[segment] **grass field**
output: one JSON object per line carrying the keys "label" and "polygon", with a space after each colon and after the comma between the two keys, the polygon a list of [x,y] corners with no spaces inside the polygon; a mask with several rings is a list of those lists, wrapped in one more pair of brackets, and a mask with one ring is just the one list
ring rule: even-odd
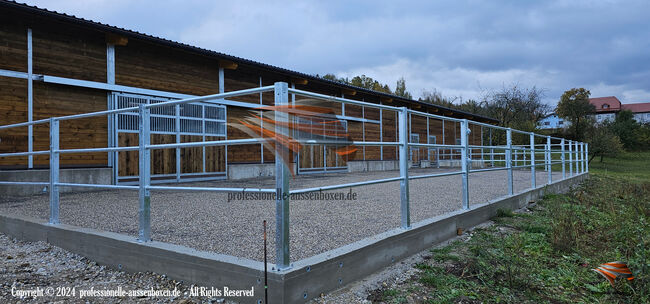
{"label": "grass field", "polygon": [[[502,210],[494,220],[494,225],[473,230],[470,235],[441,248],[432,249],[424,261],[415,267],[420,271],[406,282],[376,290],[368,298],[374,302],[399,303],[571,303],[650,303],[650,153],[627,153],[616,159],[593,160],[590,168],[591,178],[570,193],[563,195],[549,195],[525,212],[517,213]],[[591,270],[603,262],[626,261],[636,278],[632,281],[618,280],[613,288],[602,276]]]}

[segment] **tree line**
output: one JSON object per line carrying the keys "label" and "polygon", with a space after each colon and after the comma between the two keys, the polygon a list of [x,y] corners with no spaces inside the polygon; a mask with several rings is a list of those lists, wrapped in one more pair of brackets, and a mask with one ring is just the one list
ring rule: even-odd
{"label": "tree line", "polygon": [[[515,83],[508,86],[504,85],[500,89],[485,91],[478,100],[470,99],[464,100],[460,97],[449,97],[434,89],[430,91],[424,90],[418,100],[420,101],[497,119],[498,125],[529,132],[535,131],[579,141],[589,142],[590,161],[599,156],[602,162],[603,156],[614,157],[623,150],[650,150],[650,123],[642,124],[635,121],[633,113],[625,110],[618,113],[614,120],[599,123],[594,119],[595,107],[589,103],[590,91],[584,88],[573,88],[564,92],[555,108],[543,102],[545,90],[534,86],[527,88]],[[332,74],[326,74],[323,78],[377,91],[396,95],[408,99],[412,99],[412,94],[407,90],[405,78],[401,77],[396,83],[395,90],[391,90],[390,86],[365,75],[356,76],[351,78],[340,78]],[[537,130],[539,121],[553,111],[559,116],[570,122],[569,128],[550,131]],[[489,140],[494,144],[505,144],[504,136],[490,134]]]}

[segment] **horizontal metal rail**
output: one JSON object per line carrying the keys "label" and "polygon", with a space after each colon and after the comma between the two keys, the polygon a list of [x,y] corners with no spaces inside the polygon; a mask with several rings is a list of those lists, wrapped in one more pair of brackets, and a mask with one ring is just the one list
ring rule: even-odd
{"label": "horizontal metal rail", "polygon": [[334,190],[336,189],[352,187],[368,185],[383,183],[398,181],[404,178],[401,177],[390,178],[382,179],[367,181],[350,183],[335,185],[326,186],[309,188],[292,190],[288,193],[293,194],[306,193],[310,192],[319,191]]}
{"label": "horizontal metal rail", "polygon": [[471,124],[482,126],[490,128],[503,130],[506,131],[509,129],[506,127],[492,125],[485,123],[474,121],[467,121]]}
{"label": "horizontal metal rail", "polygon": [[439,148],[456,149],[464,149],[464,146],[460,145],[454,145],[438,144],[434,144],[416,143],[408,143],[408,146],[413,147],[435,147]]}
{"label": "horizontal metal rail", "polygon": [[195,147],[212,146],[231,145],[258,144],[268,139],[264,138],[252,138],[248,139],[242,139],[222,140],[212,141],[190,142],[184,143],[162,144],[146,145],[145,148],[148,149],[159,149],[180,148]]}
{"label": "horizontal metal rail", "polygon": [[464,119],[460,119],[442,116],[428,113],[420,112],[421,111],[411,110],[409,108],[408,112],[412,114],[417,114],[415,115],[421,116],[438,119],[442,120],[458,122],[462,122],[463,120]]}
{"label": "horizontal metal rail", "polygon": [[490,168],[474,169],[470,169],[469,172],[472,173],[482,172],[493,171],[507,170],[510,168],[504,167],[496,167],[494,168]]}
{"label": "horizontal metal rail", "polygon": [[37,155],[45,155],[50,153],[50,151],[48,150],[42,150],[40,151],[26,152],[22,152],[4,153],[0,153],[0,157],[16,157],[20,156]]}
{"label": "horizontal metal rail", "polygon": [[118,189],[133,190],[137,190],[140,188],[137,186],[118,185],[98,184],[91,184],[71,183],[55,183],[55,185],[60,186],[70,187],[89,188],[110,189]]}
{"label": "horizontal metal rail", "polygon": [[296,140],[297,143],[308,145],[319,145],[323,144],[332,145],[347,145],[370,146],[400,146],[403,144],[399,142],[387,142],[365,141],[339,141],[331,140],[333,141],[325,140]]}
{"label": "horizontal metal rail", "polygon": [[84,153],[105,152],[110,152],[131,151],[136,151],[140,148],[137,146],[129,146],[125,147],[121,147],[99,148],[95,148],[73,149],[63,149],[55,150],[55,152],[62,153]]}
{"label": "horizontal metal rail", "polygon": [[324,100],[348,104],[363,106],[388,110],[395,111],[399,111],[399,108],[395,107],[378,104],[371,103],[367,102],[353,100],[321,94],[290,88],[289,88],[287,93],[306,97],[310,97]]}
{"label": "horizontal metal rail", "polygon": [[455,175],[459,175],[463,174],[463,171],[453,171],[455,172],[450,172],[431,174],[419,175],[413,176],[409,176],[409,180],[414,179],[431,178],[436,177],[451,176]]}
{"label": "horizontal metal rail", "polygon": [[147,189],[152,190],[182,191],[189,191],[212,192],[239,192],[262,193],[276,193],[277,189],[253,188],[229,188],[207,187],[188,187],[166,186],[148,186]]}
{"label": "horizontal metal rail", "polygon": [[36,120],[29,122],[16,123],[14,124],[4,125],[0,126],[0,130],[5,129],[13,128],[17,127],[21,127],[39,124],[47,123],[51,120],[47,119],[42,119],[40,120]]}
{"label": "horizontal metal rail", "polygon": [[[215,94],[197,97],[194,97],[183,99],[145,105],[146,108],[152,108],[164,106],[168,106],[187,103],[196,102],[202,102],[213,101],[216,99],[225,99],[225,98],[241,96],[273,91],[275,86],[265,86],[261,87],[248,89],[229,92]],[[264,105],[260,105],[260,107],[265,107]]]}
{"label": "horizontal metal rail", "polygon": [[0,185],[33,185],[46,186],[51,184],[48,182],[40,182],[22,181],[0,181]]}

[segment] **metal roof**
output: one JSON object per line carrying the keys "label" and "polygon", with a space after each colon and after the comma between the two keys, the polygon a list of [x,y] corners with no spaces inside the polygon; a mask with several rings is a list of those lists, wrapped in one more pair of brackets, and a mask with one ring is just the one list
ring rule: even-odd
{"label": "metal roof", "polygon": [[237,63],[259,68],[297,78],[302,78],[312,81],[353,90],[386,98],[391,98],[398,101],[430,107],[445,111],[456,113],[492,122],[498,122],[497,119],[492,118],[468,112],[437,105],[405,98],[395,95],[376,91],[322,78],[317,76],[307,74],[259,62],[206,49],[175,41],[147,34],[78,17],[71,15],[29,5],[11,0],[0,0],[0,6],[16,9],[29,13],[44,17],[88,27],[99,31],[111,33],[163,45],[217,58],[232,61]]}

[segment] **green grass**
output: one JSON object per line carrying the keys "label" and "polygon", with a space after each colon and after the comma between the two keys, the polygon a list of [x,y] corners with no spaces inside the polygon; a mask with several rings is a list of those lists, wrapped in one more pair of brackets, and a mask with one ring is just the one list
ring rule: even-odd
{"label": "green grass", "polygon": [[603,176],[614,177],[619,177],[633,180],[637,182],[642,181],[650,181],[650,152],[628,152],[620,155],[616,158],[609,158],[605,157],[601,163],[599,157],[594,158],[590,164],[590,173],[596,173]]}
{"label": "green grass", "polygon": [[[475,230],[471,238],[454,242],[444,247],[432,249],[430,258],[417,265],[418,273],[405,283],[374,292],[373,302],[404,303],[411,301],[431,303],[650,303],[650,167],[650,153],[628,153],[617,159],[606,159],[601,165],[595,158],[590,170],[592,177],[572,192],[564,195],[549,195],[539,202],[532,213],[514,213],[503,210],[494,219],[495,225]],[[598,274],[590,270],[602,263],[619,260],[626,261],[637,279],[630,281],[618,281],[613,288]]]}

